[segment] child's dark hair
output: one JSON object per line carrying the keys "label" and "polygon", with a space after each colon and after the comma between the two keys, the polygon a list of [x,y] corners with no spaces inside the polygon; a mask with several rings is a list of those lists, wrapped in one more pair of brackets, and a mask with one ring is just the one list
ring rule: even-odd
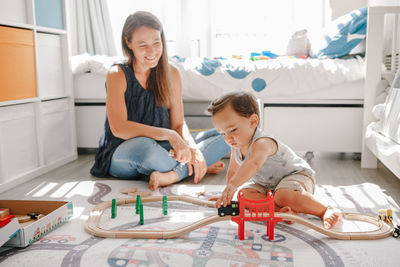
{"label": "child's dark hair", "polygon": [[256,98],[253,94],[246,92],[236,92],[234,93],[230,93],[223,96],[212,101],[208,108],[208,112],[214,115],[229,105],[233,108],[235,112],[241,116],[248,118],[253,114],[259,115],[259,110],[258,103]]}

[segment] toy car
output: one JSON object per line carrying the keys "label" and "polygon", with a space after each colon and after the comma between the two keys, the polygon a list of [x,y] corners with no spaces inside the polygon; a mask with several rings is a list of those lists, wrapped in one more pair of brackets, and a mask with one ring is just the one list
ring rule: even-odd
{"label": "toy car", "polygon": [[235,216],[239,215],[239,205],[238,201],[232,201],[230,205],[225,206],[227,207],[220,206],[222,207],[218,208],[218,215],[221,216],[230,215]]}
{"label": "toy car", "polygon": [[396,225],[398,226],[394,227],[394,230],[392,234],[393,237],[398,238],[400,234],[400,225]]}

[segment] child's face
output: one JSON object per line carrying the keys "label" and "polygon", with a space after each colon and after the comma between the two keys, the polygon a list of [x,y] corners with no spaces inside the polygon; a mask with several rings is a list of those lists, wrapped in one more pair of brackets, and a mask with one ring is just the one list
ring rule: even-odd
{"label": "child's face", "polygon": [[140,65],[145,68],[152,68],[156,67],[162,54],[163,48],[162,44],[160,31],[155,29],[143,26],[135,30],[132,35],[131,42],[127,42],[128,47],[132,50],[135,58],[135,63]]}
{"label": "child's face", "polygon": [[230,104],[223,109],[213,115],[212,119],[214,126],[217,130],[224,138],[227,144],[233,148],[238,149],[247,149],[251,142],[254,132],[254,131],[258,124],[258,117],[255,113],[248,118],[241,116],[234,111]]}

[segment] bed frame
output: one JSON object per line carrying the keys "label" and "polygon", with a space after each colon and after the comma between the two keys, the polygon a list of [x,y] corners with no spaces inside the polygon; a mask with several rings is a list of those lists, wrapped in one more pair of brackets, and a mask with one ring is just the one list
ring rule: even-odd
{"label": "bed frame", "polygon": [[[376,168],[378,159],[400,179],[400,145],[379,133],[372,130],[367,126],[374,120],[372,110],[375,104],[377,86],[381,79],[382,75],[382,62],[386,63],[386,67],[394,74],[398,70],[399,54],[399,44],[397,40],[399,31],[399,20],[400,6],[395,6],[391,7],[387,6],[378,6],[374,7],[369,7],[368,13],[367,32],[366,57],[366,73],[365,90],[364,107],[363,130],[363,142],[361,164],[361,168]],[[388,57],[384,52],[384,35],[385,27],[389,27],[385,23],[385,16],[390,16],[394,17],[393,24],[391,52]],[[389,63],[386,59],[390,59]]]}

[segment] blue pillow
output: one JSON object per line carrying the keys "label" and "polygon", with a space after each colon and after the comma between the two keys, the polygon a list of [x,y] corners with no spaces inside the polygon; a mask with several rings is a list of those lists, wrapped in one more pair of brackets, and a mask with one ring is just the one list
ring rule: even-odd
{"label": "blue pillow", "polygon": [[362,9],[355,10],[331,22],[329,26],[325,28],[322,36],[311,41],[311,56],[321,58],[337,58],[345,56],[365,38],[367,25],[367,8],[360,8]]}

